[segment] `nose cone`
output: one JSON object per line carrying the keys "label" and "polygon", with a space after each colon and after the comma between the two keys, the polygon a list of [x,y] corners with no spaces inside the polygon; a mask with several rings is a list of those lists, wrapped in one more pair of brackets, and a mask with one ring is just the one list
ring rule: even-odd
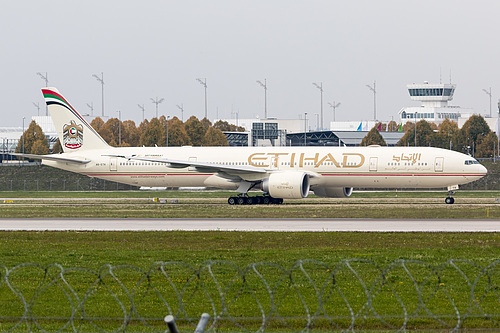
{"label": "nose cone", "polygon": [[478,167],[479,169],[479,173],[483,176],[485,176],[486,175],[488,171],[487,171],[486,167],[482,166],[484,165],[479,165]]}

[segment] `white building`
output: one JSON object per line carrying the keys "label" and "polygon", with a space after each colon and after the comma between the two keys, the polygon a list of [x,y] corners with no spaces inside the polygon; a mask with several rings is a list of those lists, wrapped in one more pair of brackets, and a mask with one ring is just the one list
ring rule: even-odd
{"label": "white building", "polygon": [[423,119],[429,122],[439,124],[445,120],[446,118],[457,122],[461,116],[462,113],[473,113],[472,109],[465,109],[458,106],[451,106],[447,103],[452,100],[456,86],[453,84],[429,84],[427,81],[422,84],[411,84],[407,85],[408,91],[412,100],[421,102],[420,106],[403,107],[399,112],[400,120],[403,124],[409,121],[418,121]]}

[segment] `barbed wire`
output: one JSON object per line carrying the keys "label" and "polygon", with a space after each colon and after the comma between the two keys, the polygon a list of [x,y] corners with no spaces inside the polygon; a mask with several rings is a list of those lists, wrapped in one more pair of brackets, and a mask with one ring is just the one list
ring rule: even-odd
{"label": "barbed wire", "polygon": [[317,260],[298,260],[289,269],[274,263],[254,263],[242,268],[228,261],[208,261],[197,267],[180,262],[157,262],[146,270],[128,265],[104,265],[97,271],[84,268],[65,268],[59,264],[44,266],[25,262],[10,269],[0,265],[0,331],[15,332],[164,332],[166,327],[163,318],[167,315],[173,315],[180,330],[193,331],[202,312],[210,313],[209,331],[229,330],[246,332],[334,330],[352,332],[370,329],[392,330],[402,332],[418,329],[439,329],[454,332],[466,328],[500,329],[500,259],[484,264],[454,258],[437,266],[417,260],[396,260],[382,267],[372,261],[363,259],[345,259],[332,266]]}

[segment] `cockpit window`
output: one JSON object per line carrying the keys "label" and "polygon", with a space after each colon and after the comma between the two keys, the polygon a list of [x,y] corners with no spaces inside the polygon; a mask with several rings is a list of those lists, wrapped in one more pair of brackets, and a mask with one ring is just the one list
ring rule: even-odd
{"label": "cockpit window", "polygon": [[479,164],[480,163],[476,160],[466,160],[465,163],[465,165]]}

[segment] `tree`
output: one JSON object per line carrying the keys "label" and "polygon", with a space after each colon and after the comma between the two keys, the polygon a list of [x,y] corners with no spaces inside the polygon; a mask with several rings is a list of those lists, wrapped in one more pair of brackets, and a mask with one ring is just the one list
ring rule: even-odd
{"label": "tree", "polygon": [[31,148],[31,154],[44,155],[49,153],[49,148],[47,144],[46,143],[46,139],[45,142],[41,140],[38,140],[34,142]]}
{"label": "tree", "polygon": [[222,132],[222,131],[213,127],[210,127],[204,136],[203,141],[203,145],[206,146],[228,146],[228,142],[226,137]]}
{"label": "tree", "polygon": [[134,121],[130,120],[127,120],[122,122],[122,142],[126,142],[128,144],[133,147],[137,147],[139,145],[140,135],[139,129],[136,126]]}
{"label": "tree", "polygon": [[212,123],[207,118],[203,118],[201,121],[202,124],[206,132],[211,126],[212,128]]}
{"label": "tree", "polygon": [[184,126],[189,137],[192,145],[195,146],[201,146],[203,143],[203,139],[206,132],[205,129],[202,124],[195,116],[191,116],[185,123]]}
{"label": "tree", "polygon": [[157,118],[153,118],[149,123],[146,128],[142,133],[140,139],[140,145],[143,146],[153,146],[157,145],[161,146],[160,140],[162,139],[162,130],[160,122]]}
{"label": "tree", "polygon": [[484,158],[493,157],[495,152],[498,148],[498,145],[499,141],[497,135],[493,132],[489,132],[486,136],[482,136],[478,137],[478,139],[476,147],[476,151],[474,156],[480,158]]}
{"label": "tree", "polygon": [[[428,122],[423,119],[417,123],[417,146],[427,146],[432,145],[435,141],[435,134]],[[397,144],[399,146],[415,146],[415,123],[408,122],[402,127],[407,130],[404,135]]]}
{"label": "tree", "polygon": [[488,135],[491,131],[489,127],[483,117],[479,115],[473,115],[466,121],[460,130],[457,141],[457,150],[461,151],[468,152],[472,149],[472,155],[475,156],[476,147],[479,141]]}
{"label": "tree", "polygon": [[446,118],[438,127],[438,131],[435,136],[435,147],[443,148],[448,149],[450,148],[450,142],[452,147],[456,147],[457,140],[457,136],[459,132],[459,129],[457,123]]}
{"label": "tree", "polygon": [[[187,133],[183,122],[176,117],[173,117],[169,122],[169,146],[178,146],[189,145],[191,144],[190,139]],[[166,141],[166,136],[163,140]]]}
{"label": "tree", "polygon": [[[47,147],[45,154],[49,153],[48,152],[48,142],[46,137],[41,128],[35,121],[31,121],[31,122],[28,128],[20,138],[17,147],[15,151],[18,153],[37,154],[33,152],[33,148],[36,142],[41,141],[35,147],[38,151],[42,150],[45,151],[40,147],[45,146]],[[24,152],[23,149],[23,136],[24,138]]]}
{"label": "tree", "polygon": [[[124,130],[122,125],[121,127],[121,121],[117,118],[111,118],[102,126],[101,131],[107,134],[109,139],[108,143],[113,146],[117,146],[119,144],[120,140],[120,126],[121,128],[121,136],[122,140],[126,136],[126,133],[124,136]],[[109,134],[105,132],[108,130],[111,135],[111,138],[109,138]]]}
{"label": "tree", "polygon": [[392,120],[392,122],[391,120],[387,126],[387,131],[389,131],[393,132],[398,131],[399,127],[399,126],[396,122]]}
{"label": "tree", "polygon": [[100,117],[96,117],[91,121],[90,125],[100,134],[100,131],[103,126],[104,126],[104,122]]}
{"label": "tree", "polygon": [[59,138],[58,138],[56,142],[54,144],[52,149],[52,153],[54,154],[58,154],[63,152],[63,151]]}
{"label": "tree", "polygon": [[378,145],[385,146],[386,146],[386,142],[385,141],[379,132],[377,128],[378,124],[372,128],[362,140],[360,144],[360,146]]}

